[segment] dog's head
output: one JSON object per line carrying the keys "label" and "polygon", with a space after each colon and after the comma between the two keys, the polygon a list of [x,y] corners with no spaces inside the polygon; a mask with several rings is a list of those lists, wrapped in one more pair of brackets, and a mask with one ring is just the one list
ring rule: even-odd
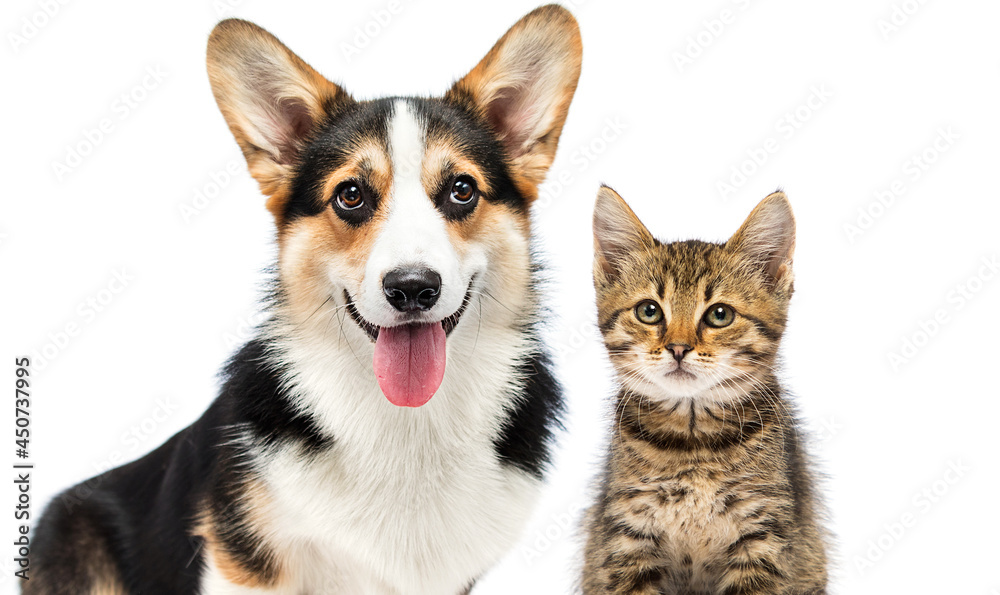
{"label": "dog's head", "polygon": [[[317,314],[340,315],[341,326],[329,339],[336,343],[345,333],[353,344],[373,345],[374,370],[385,395],[395,404],[417,406],[429,400],[442,381],[448,335],[457,328],[469,303],[483,296],[502,305],[496,316],[502,318],[526,305],[530,282],[528,210],[551,163],[581,68],[581,43],[576,21],[564,8],[546,5],[525,16],[506,33],[476,67],[441,98],[391,98],[360,102],[318,73],[266,31],[246,21],[226,20],[215,27],[208,44],[208,70],[215,98],[263,193],[278,228],[280,294],[289,323],[306,326]],[[315,319],[328,326],[326,315]]]}

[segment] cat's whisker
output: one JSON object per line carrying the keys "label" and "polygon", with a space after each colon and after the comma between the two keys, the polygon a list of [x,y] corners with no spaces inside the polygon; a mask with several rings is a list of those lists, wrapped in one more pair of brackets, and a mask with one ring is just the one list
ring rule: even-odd
{"label": "cat's whisker", "polygon": [[[730,379],[720,376],[720,380],[732,389],[738,390],[746,396],[746,391],[737,385],[733,384]],[[734,402],[740,405],[741,413],[737,421],[741,420],[746,418],[745,408],[743,406],[744,399],[739,399]],[[742,447],[744,435],[741,429],[738,446]]]}
{"label": "cat's whisker", "polygon": [[783,422],[784,418],[794,419],[783,399],[772,391],[768,386],[749,373],[729,365],[720,362],[719,365],[723,366],[751,384],[757,394],[761,396],[769,406],[773,408],[777,407],[782,409],[783,415],[775,415],[778,426],[781,431],[782,443],[781,451],[783,456],[786,448],[786,440],[785,436],[786,428]]}
{"label": "cat's whisker", "polygon": [[766,369],[777,376],[780,372],[775,368],[758,359],[753,358],[751,357],[734,354],[727,357],[733,360],[748,363]]}
{"label": "cat's whisker", "polygon": [[[725,380],[717,370],[708,370],[707,372],[709,379],[718,384],[725,381]],[[725,401],[713,401],[713,404],[717,404],[721,410],[722,414],[722,424],[725,428],[727,424],[727,414],[725,405]],[[742,445],[742,434],[740,437],[739,445]]]}
{"label": "cat's whisker", "polygon": [[[765,428],[762,414],[753,395],[741,386],[735,384],[744,395],[745,397],[742,402],[748,402],[753,406],[757,414],[762,429]],[[763,441],[757,447],[758,452],[764,449],[766,445]],[[783,457],[784,455],[784,433],[782,430],[782,447],[781,451]],[[780,431],[782,428],[782,423],[779,415],[776,420]],[[763,393],[755,393],[753,394],[759,394],[767,399],[767,395]],[[753,378],[749,378],[752,387]],[[728,379],[727,382],[731,382],[735,379]]]}
{"label": "cat's whisker", "polygon": [[615,413],[617,417],[617,421],[616,425],[619,435],[619,439],[624,440],[624,436],[622,434],[622,422],[626,408],[631,400],[633,394],[630,390],[626,389],[623,398],[619,397],[619,402]]}
{"label": "cat's whisker", "polygon": [[642,392],[640,389],[641,387],[638,381],[643,380],[641,372],[637,371],[629,371],[626,375],[621,378],[623,384],[628,388],[630,392],[638,395]]}
{"label": "cat's whisker", "polygon": [[641,427],[641,411],[644,400],[648,406],[651,406],[651,400],[647,394],[642,390],[637,381],[644,380],[642,370],[626,370],[626,374],[621,377],[622,383],[628,390],[629,398],[622,407],[622,414],[619,418],[619,434],[621,430],[621,418],[624,414],[625,408],[633,396],[637,398],[637,420]]}

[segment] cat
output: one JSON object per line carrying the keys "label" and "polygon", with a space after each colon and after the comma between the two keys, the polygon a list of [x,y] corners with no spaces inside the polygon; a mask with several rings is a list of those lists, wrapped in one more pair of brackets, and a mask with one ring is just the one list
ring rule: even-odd
{"label": "cat", "polygon": [[793,289],[792,260],[796,226],[789,201],[780,190],[762,200],[739,229],[725,244],[690,240],[663,244],[654,238],[621,197],[611,188],[601,187],[594,212],[595,257],[594,272],[599,328],[621,385],[615,401],[615,421],[598,498],[587,513],[583,592],[626,594],[818,595],[827,593],[826,532],[821,523],[823,514],[793,411],[774,370]]}

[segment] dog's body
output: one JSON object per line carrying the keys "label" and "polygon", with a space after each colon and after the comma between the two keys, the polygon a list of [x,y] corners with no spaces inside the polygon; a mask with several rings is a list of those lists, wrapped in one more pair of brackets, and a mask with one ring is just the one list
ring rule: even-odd
{"label": "dog's body", "polygon": [[26,594],[127,593],[157,594],[326,593],[455,594],[469,588],[516,540],[537,495],[561,401],[536,331],[538,308],[530,246],[528,209],[552,160],[580,67],[580,38],[571,15],[555,6],[531,12],[504,36],[482,62],[441,99],[398,98],[359,102],[319,75],[261,28],[238,20],[220,23],[209,42],[209,72],[216,98],[265,195],[278,228],[279,259],[268,321],[228,365],[221,394],[200,420],[145,457],[67,491],[52,503],[38,528]]}

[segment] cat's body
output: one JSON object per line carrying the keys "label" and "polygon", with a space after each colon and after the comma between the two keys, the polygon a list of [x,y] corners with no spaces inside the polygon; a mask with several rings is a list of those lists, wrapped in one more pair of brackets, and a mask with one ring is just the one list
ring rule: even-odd
{"label": "cat's body", "polygon": [[622,385],[615,403],[615,423],[599,498],[588,514],[583,593],[681,594],[823,594],[826,586],[826,555],[816,494],[791,408],[773,370],[792,290],[791,257],[794,244],[794,222],[786,198],[780,192],[766,198],[732,239],[724,245],[693,241],[663,244],[655,240],[616,193],[604,188],[595,211],[595,278],[600,328]]}

